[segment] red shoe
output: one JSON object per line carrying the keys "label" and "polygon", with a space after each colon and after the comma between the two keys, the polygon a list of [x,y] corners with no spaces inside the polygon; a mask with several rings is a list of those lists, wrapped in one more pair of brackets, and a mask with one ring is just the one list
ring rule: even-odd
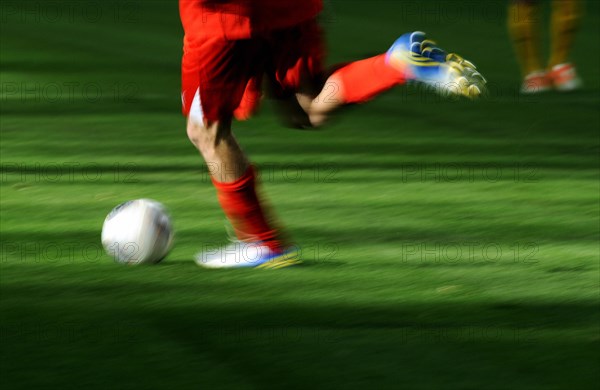
{"label": "red shoe", "polygon": [[563,92],[572,91],[578,89],[582,86],[582,82],[580,78],[579,78],[573,65],[569,63],[555,65],[548,74],[548,76],[553,85],[556,90]]}
{"label": "red shoe", "polygon": [[546,73],[542,71],[538,71],[530,73],[526,76],[522,84],[521,93],[526,94],[534,94],[549,91],[552,87],[552,83],[550,79]]}

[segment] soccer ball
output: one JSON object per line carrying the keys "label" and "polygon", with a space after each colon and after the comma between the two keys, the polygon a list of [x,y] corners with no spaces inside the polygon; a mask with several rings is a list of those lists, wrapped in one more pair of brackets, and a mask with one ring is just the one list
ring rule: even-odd
{"label": "soccer ball", "polygon": [[173,232],[171,220],[164,206],[159,202],[148,199],[139,199],[123,203],[115,207],[106,218],[103,225],[101,238],[103,246],[109,255],[113,257],[118,263],[133,264],[152,264],[160,262],[167,254],[171,247],[173,239]]}

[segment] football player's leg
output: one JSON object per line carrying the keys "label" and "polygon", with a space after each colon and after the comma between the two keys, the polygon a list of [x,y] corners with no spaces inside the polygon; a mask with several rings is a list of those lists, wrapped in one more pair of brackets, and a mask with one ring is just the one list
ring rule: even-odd
{"label": "football player's leg", "polygon": [[390,66],[386,60],[386,55],[382,54],[374,57],[354,62],[338,67],[327,79],[321,91],[315,96],[303,92],[298,93],[298,99],[303,108],[308,112],[311,123],[315,126],[322,125],[333,112],[342,106],[350,104],[364,103],[395,86],[404,84],[407,79],[405,72]]}
{"label": "football player's leg", "polygon": [[574,39],[576,33],[580,24],[582,3],[581,0],[554,0],[552,6],[551,29],[551,56],[549,62],[549,75],[556,89],[563,91],[567,91],[576,89],[581,86],[581,81],[578,77],[573,64],[569,62],[569,56]]}
{"label": "football player's leg", "polygon": [[550,67],[562,64],[567,63],[569,58],[569,54],[577,31],[580,23],[581,15],[581,9],[582,5],[580,0],[553,0],[552,9],[551,32],[551,55],[549,63]]}
{"label": "football player's leg", "polygon": [[368,101],[380,93],[406,81],[405,73],[386,64],[386,53],[370,58],[339,66],[323,83],[325,49],[323,33],[316,21],[310,21],[274,35],[272,44],[273,50],[273,69],[269,72],[271,83],[276,86],[273,94],[279,102],[283,114],[289,116],[297,127],[315,126],[323,123],[331,112],[343,105]]}
{"label": "football player's leg", "polygon": [[507,20],[509,30],[521,69],[524,81],[521,89],[523,93],[534,93],[546,91],[551,87],[550,83],[542,64],[540,49],[541,49],[539,0],[509,0],[508,21]]}
{"label": "football player's leg", "polygon": [[198,254],[195,259],[198,265],[209,268],[259,267],[270,268],[280,268],[298,263],[295,247],[283,247],[278,230],[273,225],[272,221],[268,220],[264,202],[262,202],[257,191],[257,181],[256,174],[231,131],[231,120],[205,121],[200,120],[192,113],[188,119],[187,135],[200,152],[207,164],[221,206],[234,230],[238,240],[221,248],[210,248]]}
{"label": "football player's leg", "polygon": [[206,163],[213,183],[217,191],[218,199],[226,215],[240,240],[246,240],[250,239],[262,241],[275,249],[279,247],[276,230],[270,227],[257,194],[255,172],[231,131],[231,120],[224,119],[202,123],[192,113],[188,119],[187,132],[189,138],[199,151]]}
{"label": "football player's leg", "polygon": [[323,84],[318,82],[322,77],[322,64],[324,56],[324,45],[321,31],[316,22],[312,21],[279,33],[273,39],[274,67],[269,73],[279,86],[283,97],[291,91],[295,91],[297,100],[313,126],[318,126],[324,123],[330,114],[343,105],[366,102],[384,91],[412,80],[434,86],[436,91],[445,94],[457,94],[469,97],[475,97],[482,93],[486,81],[476,70],[474,65],[454,54],[448,54],[434,45],[433,41],[425,39],[425,34],[420,32],[407,33],[400,37],[387,52],[373,57],[338,66]]}
{"label": "football player's leg", "polygon": [[[198,264],[209,267],[229,267],[256,266],[283,253],[278,233],[267,219],[264,208],[256,191],[256,177],[255,172],[231,131],[232,116],[235,109],[240,107],[240,102],[254,71],[239,65],[249,63],[239,59],[249,53],[242,47],[238,47],[236,43],[219,43],[211,46],[200,56],[188,58],[184,54],[183,73],[183,91],[184,113],[188,116],[187,133],[190,140],[199,151],[205,161],[223,211],[232,225],[239,241],[234,248],[203,252],[197,259]],[[192,60],[199,61],[200,66],[194,67],[189,65]],[[248,254],[256,256],[248,259]]]}
{"label": "football player's leg", "polygon": [[313,124],[320,125],[332,111],[345,104],[362,103],[370,100],[379,94],[395,86],[404,84],[409,80],[418,82],[430,86],[432,90],[443,95],[460,95],[472,98],[478,97],[484,91],[486,82],[472,63],[455,54],[448,54],[438,47],[421,32],[413,32],[402,35],[385,54],[354,62],[338,67],[327,80],[322,91],[309,103],[306,97],[301,97]]}
{"label": "football player's leg", "polygon": [[[193,109],[187,121],[187,136],[200,153],[207,165],[209,173],[214,182],[219,183],[225,183],[234,182],[239,178],[244,175],[250,165],[245,155],[234,136],[231,130],[231,119],[224,119],[204,123],[198,120]],[[194,102],[193,105],[201,103]]]}

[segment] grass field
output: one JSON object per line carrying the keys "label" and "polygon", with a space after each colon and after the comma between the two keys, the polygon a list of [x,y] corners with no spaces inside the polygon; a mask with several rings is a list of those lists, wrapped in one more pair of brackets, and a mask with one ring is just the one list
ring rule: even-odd
{"label": "grass field", "polygon": [[[519,74],[505,27],[504,1],[472,2],[329,1],[323,22],[328,34],[331,64],[382,52],[402,32],[420,28],[435,37],[441,45],[472,59],[487,77],[493,90],[488,100],[479,102],[443,101],[414,87],[395,89],[371,103],[343,111],[324,132],[299,132],[281,128],[267,103],[258,117],[234,126],[241,144],[261,168],[265,192],[296,242],[303,246],[304,265],[279,271],[199,269],[191,260],[196,250],[226,243],[222,215],[202,162],[186,138],[179,100],[179,66],[182,34],[175,1],[144,2],[2,2],[1,85],[1,290],[2,340],[1,381],[6,389],[71,388],[97,389],[216,388],[594,389],[599,384],[599,89],[600,6],[591,0],[573,54],[586,85],[578,93],[522,97],[517,94]],[[126,267],[115,264],[102,252],[99,240],[103,218],[118,202],[141,197],[155,198],[169,206],[178,233],[170,256],[157,267]]]}

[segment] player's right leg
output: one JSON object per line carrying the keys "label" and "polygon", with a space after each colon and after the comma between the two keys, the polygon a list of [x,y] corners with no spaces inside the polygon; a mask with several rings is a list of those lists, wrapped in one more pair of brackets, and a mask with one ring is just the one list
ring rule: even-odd
{"label": "player's right leg", "polygon": [[214,186],[217,190],[219,201],[234,230],[237,237],[231,244],[221,248],[215,247],[206,248],[196,256],[196,264],[209,268],[255,267],[278,268],[297,263],[294,248],[283,248],[277,230],[271,226],[265,215],[264,209],[257,194],[255,172],[231,131],[231,120],[205,121],[199,112],[200,103],[194,100],[187,124],[187,133],[190,140],[199,151],[206,163]]}

